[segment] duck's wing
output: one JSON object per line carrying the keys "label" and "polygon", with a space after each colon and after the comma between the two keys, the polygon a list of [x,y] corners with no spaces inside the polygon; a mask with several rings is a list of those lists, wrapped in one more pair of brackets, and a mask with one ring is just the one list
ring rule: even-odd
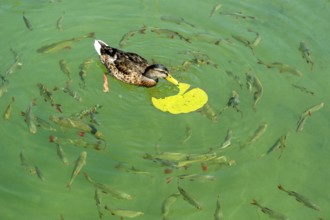
{"label": "duck's wing", "polygon": [[134,74],[143,74],[145,70],[149,65],[147,60],[140,56],[138,54],[125,52],[118,50],[116,55],[117,59],[115,61],[114,59],[114,64],[119,71],[125,74],[129,74],[127,75]]}

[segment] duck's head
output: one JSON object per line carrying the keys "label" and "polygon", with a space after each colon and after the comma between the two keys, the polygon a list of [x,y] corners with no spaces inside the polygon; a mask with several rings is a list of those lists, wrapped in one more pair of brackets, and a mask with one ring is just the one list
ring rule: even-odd
{"label": "duck's head", "polygon": [[178,81],[177,81],[170,75],[168,70],[164,65],[158,64],[155,64],[148,66],[143,74],[144,76],[157,82],[158,82],[158,79],[165,79],[176,85],[178,85]]}

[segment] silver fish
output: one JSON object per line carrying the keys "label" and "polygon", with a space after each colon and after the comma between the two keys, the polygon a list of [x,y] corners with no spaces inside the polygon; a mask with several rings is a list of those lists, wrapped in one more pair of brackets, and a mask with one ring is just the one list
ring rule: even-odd
{"label": "silver fish", "polygon": [[35,166],[35,170],[38,177],[41,181],[45,181],[45,180],[44,176],[42,172],[38,166]]}
{"label": "silver fish", "polygon": [[92,38],[96,35],[94,34],[96,33],[92,32],[85,35],[79,37],[73,38],[66,40],[59,41],[45,46],[40,47],[37,51],[39,53],[48,53],[57,52],[64,49],[71,49],[71,45],[75,42],[79,42],[81,40],[85,38]]}
{"label": "silver fish", "polygon": [[260,124],[256,131],[255,131],[253,135],[245,144],[241,145],[241,149],[257,141],[258,139],[259,141],[260,136],[267,130],[268,124],[264,122],[261,124]]}
{"label": "silver fish", "polygon": [[136,211],[123,209],[112,209],[107,206],[104,206],[105,209],[111,212],[111,214],[117,216],[121,217],[121,219],[126,218],[124,217],[129,218],[133,218],[138,217],[144,215],[144,213],[140,211]]}
{"label": "silver fish", "polygon": [[256,206],[260,208],[262,212],[266,214],[271,218],[279,220],[288,220],[290,219],[283,214],[269,208],[261,205],[254,199],[251,204]]}
{"label": "silver fish", "polygon": [[25,16],[25,12],[23,12],[23,19],[26,26],[31,32],[33,29],[32,25],[29,19]]}
{"label": "silver fish", "polygon": [[24,114],[25,121],[28,126],[29,130],[32,134],[35,134],[37,131],[37,127],[33,119],[34,119],[34,115],[33,114],[32,109],[35,104],[35,100],[33,100],[30,104],[26,110]]}
{"label": "silver fish", "polygon": [[184,144],[191,138],[192,134],[192,130],[190,126],[186,126],[186,134],[185,138],[180,142],[183,144]]}
{"label": "silver fish", "polygon": [[300,52],[301,50],[302,56],[310,66],[311,71],[313,71],[314,63],[311,57],[311,55],[310,50],[309,50],[304,42],[300,42],[299,48]]}
{"label": "silver fish", "polygon": [[185,24],[191,27],[195,27],[196,26],[186,21],[184,18],[176,16],[161,16],[161,20],[168,22],[171,22],[179,25],[184,24]]}
{"label": "silver fish", "polygon": [[269,68],[273,68],[277,69],[280,73],[284,73],[285,72],[290,73],[296,76],[300,77],[304,76],[302,75],[304,74],[295,68],[289,65],[284,63],[278,62],[268,63],[270,64],[265,63],[259,59],[258,62],[260,64],[262,64]]}
{"label": "silver fish", "polygon": [[197,208],[197,209],[201,210],[202,208],[201,204],[196,200],[186,191],[178,184],[178,186],[177,187],[180,193],[184,199],[186,201]]}
{"label": "silver fish", "polygon": [[218,3],[214,5],[212,10],[209,16],[209,17],[213,17],[215,14],[222,6],[220,3]]}
{"label": "silver fish", "polygon": [[303,92],[305,92],[311,95],[314,95],[314,92],[309,90],[310,89],[305,88],[305,87],[294,84],[292,84],[292,86],[298,89]]}
{"label": "silver fish", "polygon": [[61,59],[59,62],[60,67],[62,71],[68,78],[69,79],[71,79],[71,70],[70,70],[66,61],[67,60]]}
{"label": "silver fish", "polygon": [[63,12],[63,15],[60,16],[57,21],[56,26],[59,31],[62,31],[63,30],[62,26],[62,22],[64,14]]}
{"label": "silver fish", "polygon": [[101,192],[112,195],[114,198],[128,200],[132,200],[133,197],[129,194],[120,190],[113,188],[112,186],[106,185],[102,183],[96,182],[93,180],[92,180],[90,176],[85,172],[84,175],[87,181],[91,183],[95,188],[100,190]]}
{"label": "silver fish", "polygon": [[60,158],[63,164],[68,165],[69,163],[69,162],[66,156],[64,151],[60,145],[61,144],[56,143],[56,148],[58,157]]}
{"label": "silver fish", "polygon": [[36,170],[35,167],[30,164],[26,159],[24,155],[24,151],[23,149],[20,153],[20,160],[21,164],[24,168],[26,170],[31,174],[36,174]]}
{"label": "silver fish", "polygon": [[90,66],[94,61],[94,59],[90,58],[88,59],[86,59],[81,65],[80,63],[79,70],[79,75],[82,82],[81,87],[84,88],[86,86],[85,79],[87,75],[88,70]]}
{"label": "silver fish", "polygon": [[181,34],[179,32],[168,29],[157,28],[153,28],[152,27],[151,32],[153,32],[159,35],[165,35],[170,38],[178,37],[180,40],[184,40],[189,43],[191,43],[189,38],[185,37]]}
{"label": "silver fish", "polygon": [[71,89],[71,85],[72,81],[70,80],[69,79],[66,83],[65,87],[63,88],[62,89],[63,92],[68,94],[76,100],[80,102],[82,101],[82,99],[80,95],[75,91]]}
{"label": "silver fish", "polygon": [[87,153],[86,151],[82,151],[77,159],[75,163],[75,166],[72,172],[71,177],[67,185],[67,187],[71,188],[72,184],[75,179],[79,174],[81,170],[86,163]]}
{"label": "silver fish", "polygon": [[173,193],[164,200],[162,206],[162,214],[163,220],[167,220],[168,218],[168,214],[169,216],[171,206],[175,203],[177,199],[180,195],[180,193]]}
{"label": "silver fish", "polygon": [[99,189],[95,189],[94,197],[96,204],[99,215],[99,217],[101,220],[103,216],[102,207],[101,197],[101,193]]}
{"label": "silver fish", "polygon": [[12,106],[15,100],[14,95],[13,97],[12,95],[11,100],[6,109],[3,115],[3,118],[6,120],[8,120],[10,117],[11,116]]}
{"label": "silver fish", "polygon": [[230,146],[231,144],[232,134],[232,130],[228,129],[227,132],[224,142],[222,143],[219,149],[224,149]]}
{"label": "silver fish", "polygon": [[302,113],[300,117],[298,123],[297,121],[297,126],[296,131],[299,132],[303,130],[305,122],[307,121],[307,117],[308,119],[312,114],[313,113],[319,110],[324,107],[324,102],[322,102],[318,104],[311,107]]}
{"label": "silver fish", "polygon": [[304,205],[317,211],[320,211],[320,208],[315,204],[309,200],[309,199],[302,195],[294,191],[286,190],[282,185],[278,185],[278,189],[279,189],[285,192],[289,195],[295,197],[295,199],[299,202],[303,203]]}
{"label": "silver fish", "polygon": [[214,220],[222,220],[223,218],[223,216],[221,208],[220,198],[220,194],[218,194],[216,204],[216,208],[214,214]]}

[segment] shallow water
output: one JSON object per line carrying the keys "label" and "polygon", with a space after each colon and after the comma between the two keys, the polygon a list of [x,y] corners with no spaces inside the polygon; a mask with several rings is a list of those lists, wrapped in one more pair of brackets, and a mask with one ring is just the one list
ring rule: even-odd
{"label": "shallow water", "polygon": [[[224,219],[269,219],[266,215],[249,203],[255,198],[260,204],[282,213],[292,219],[328,219],[330,215],[328,207],[330,200],[328,159],[329,151],[329,71],[328,58],[330,30],[328,26],[330,7],[329,1],[323,0],[305,2],[280,0],[269,2],[259,0],[241,1],[153,1],[149,0],[131,1],[34,1],[5,1],[0,5],[1,53],[0,69],[3,76],[14,62],[14,55],[10,48],[17,52],[21,66],[8,76],[8,90],[0,99],[0,108],[3,113],[14,96],[10,120],[1,119],[1,176],[0,189],[1,219],[99,219],[94,197],[94,188],[82,175],[85,171],[97,182],[111,185],[132,195],[133,199],[129,201],[115,199],[106,194],[102,194],[102,206],[142,211],[144,215],[139,219],[161,219],[161,205],[166,197],[177,191],[176,179],[167,184],[168,178],[187,173],[209,174],[215,176],[215,181],[205,182],[182,180],[179,184],[202,204],[202,210],[198,210],[180,197],[171,208],[169,219],[212,219],[218,193]],[[208,106],[218,114],[226,104],[233,89],[240,94],[239,108],[243,113],[243,118],[235,109],[229,108],[216,118],[202,110],[190,114],[173,115],[159,111],[151,105],[151,96],[162,97],[178,92],[175,87],[162,80],[156,87],[150,89],[130,86],[109,77],[110,93],[103,93],[102,86],[103,71],[93,47],[94,37],[71,43],[72,48],[47,54],[37,53],[38,47],[84,35],[95,31],[95,38],[100,39],[117,48],[122,43],[122,50],[136,52],[151,61],[164,64],[172,70],[172,75],[180,81],[205,90],[209,97]],[[99,124],[94,126],[105,136],[106,148],[102,142],[100,150],[78,147],[71,144],[62,144],[70,165],[64,165],[57,156],[55,144],[49,141],[49,135],[71,139],[79,139],[94,144],[98,141],[90,133],[80,138],[78,130],[64,129],[52,124],[58,131],[51,131],[38,127],[37,134],[31,134],[21,115],[36,98],[33,114],[48,121],[49,116],[62,114],[39,94],[38,83],[42,83],[51,90],[55,87],[63,88],[68,78],[60,69],[59,62],[62,58],[66,60],[71,71],[72,82],[71,87],[82,99],[81,103],[61,90],[53,91],[55,103],[60,104],[64,117],[97,104],[102,105],[95,117]],[[202,154],[221,145],[229,128],[233,131],[232,146],[216,153],[235,161],[235,165],[218,167],[207,163],[208,169],[203,171],[199,162],[184,169],[172,169],[172,173],[165,174],[166,167],[142,158],[146,153],[175,152],[191,154]],[[254,95],[247,90],[245,75],[247,71],[258,77],[263,87],[263,94],[256,106],[256,112],[252,108]],[[280,184],[305,196],[318,205],[322,211],[314,211],[276,188]],[[66,186],[77,158],[81,151],[88,151],[87,162],[69,190]],[[323,108],[311,115],[301,132],[296,132],[296,124],[302,112],[321,102],[325,103]],[[266,63],[281,62],[289,65],[304,74],[300,77],[258,64],[258,59]],[[44,176],[45,182],[26,171],[21,164],[19,155],[23,149],[26,160],[32,165],[39,167]],[[80,86],[79,65],[89,57],[94,60],[87,72],[85,89]],[[240,145],[248,141],[262,122],[267,122],[268,127],[258,140],[241,150]],[[260,158],[279,138],[288,132],[284,152],[276,151]],[[153,27],[173,30],[188,38],[190,42],[152,32]],[[235,34],[253,42],[257,32],[261,37],[261,41],[253,50],[231,37]],[[314,65],[313,72],[298,47],[302,40],[309,49]],[[151,176],[126,172],[115,168],[118,164],[149,172]],[[120,42],[124,34],[133,30],[140,30],[144,24],[147,28],[145,34],[138,33],[124,42]],[[32,32],[27,28],[22,18],[23,11],[32,25]],[[120,219],[103,209],[105,219]],[[225,71],[232,71],[240,80],[242,86]],[[219,3],[223,6],[210,17],[213,7]],[[168,18],[177,19],[182,18],[188,23],[177,24]],[[254,17],[243,18],[231,15],[238,12]],[[205,62],[195,63],[193,54],[197,54]],[[57,30],[57,20],[61,17],[62,31]],[[181,67],[186,60],[192,62],[185,70]],[[296,88],[292,84],[303,87],[312,94]]]}

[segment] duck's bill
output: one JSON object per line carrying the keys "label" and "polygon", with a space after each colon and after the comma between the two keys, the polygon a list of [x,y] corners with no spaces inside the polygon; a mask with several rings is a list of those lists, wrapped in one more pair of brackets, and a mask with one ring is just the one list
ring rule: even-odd
{"label": "duck's bill", "polygon": [[169,74],[168,75],[165,79],[174,84],[174,85],[178,85],[180,83],[178,81]]}

